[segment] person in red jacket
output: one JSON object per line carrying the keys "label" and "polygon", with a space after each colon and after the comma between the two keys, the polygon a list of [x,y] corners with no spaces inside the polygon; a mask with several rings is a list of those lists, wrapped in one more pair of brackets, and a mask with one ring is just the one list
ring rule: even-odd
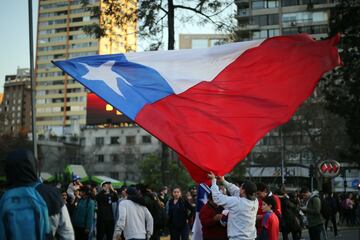
{"label": "person in red jacket", "polygon": [[209,194],[207,203],[201,208],[199,216],[202,225],[203,239],[204,240],[227,240],[227,234],[226,225],[221,220],[225,217],[222,213],[224,209],[220,206],[216,205],[213,201],[212,196],[213,195]]}
{"label": "person in red jacket", "polygon": [[264,212],[263,212],[262,208],[263,200],[264,198],[269,196],[273,197],[276,203],[276,207],[274,207],[274,212],[279,219],[280,222],[282,212],[281,211],[281,202],[279,197],[271,192],[269,190],[267,185],[263,183],[258,183],[257,186],[257,194],[259,205],[257,216],[257,225],[259,230],[260,224],[260,220],[263,219]]}
{"label": "person in red jacket", "polygon": [[257,240],[278,240],[279,238],[279,220],[275,213],[272,211],[277,208],[276,207],[276,202],[274,198],[275,197],[270,196],[263,198],[262,204],[263,218],[261,219],[260,232],[259,231]]}

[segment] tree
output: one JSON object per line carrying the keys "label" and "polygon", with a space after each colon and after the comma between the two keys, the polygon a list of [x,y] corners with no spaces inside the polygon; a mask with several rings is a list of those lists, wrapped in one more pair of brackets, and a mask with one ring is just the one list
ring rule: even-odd
{"label": "tree", "polygon": [[[165,1],[161,0],[143,0],[139,1],[138,7],[131,7],[127,6],[127,1],[103,0],[104,7],[89,7],[95,18],[97,16],[100,20],[100,24],[95,24],[87,26],[83,29],[86,33],[94,35],[96,38],[109,37],[112,35],[114,28],[120,28],[130,23],[138,23],[138,28],[137,35],[152,42],[150,45],[150,50],[157,50],[163,44],[162,39],[164,35],[164,29],[167,28],[168,44],[168,50],[174,49],[175,41],[175,19],[178,15],[176,11],[181,10],[183,14],[181,16],[181,22],[187,22],[192,21],[195,16],[200,17],[199,24],[203,24],[210,23],[220,29],[228,25],[217,17],[235,2],[232,0],[196,0],[180,1],[169,0]],[[89,0],[82,0],[83,6],[86,7],[89,5]],[[186,16],[186,13],[191,13],[191,16]]]}
{"label": "tree", "polygon": [[[155,155],[148,155],[139,164],[139,168],[141,172],[143,182],[148,185],[149,185],[154,189],[158,189],[163,186],[162,177],[163,172],[159,167],[161,164],[161,158]],[[178,186],[185,190],[188,187],[193,184],[191,178],[182,164],[179,160],[169,161],[168,172],[165,174],[171,174],[171,177],[167,178],[170,180],[165,185],[172,187]]]}
{"label": "tree", "polygon": [[339,4],[333,9],[330,27],[331,35],[341,32],[341,42],[339,46],[339,50],[343,65],[336,69],[324,79],[326,102],[327,108],[332,112],[337,114],[345,119],[346,131],[350,139],[350,143],[346,151],[345,159],[351,160],[360,164],[359,156],[360,156],[360,97],[360,0],[340,0]]}

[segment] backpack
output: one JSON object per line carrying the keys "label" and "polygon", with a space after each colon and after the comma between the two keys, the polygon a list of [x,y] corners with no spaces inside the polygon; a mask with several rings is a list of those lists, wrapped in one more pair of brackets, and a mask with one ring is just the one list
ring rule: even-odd
{"label": "backpack", "polygon": [[265,226],[267,225],[268,218],[269,218],[271,213],[265,213],[263,218],[261,222],[261,229],[259,234],[257,238],[255,239],[260,240],[264,240],[269,239],[268,232]]}
{"label": "backpack", "polygon": [[0,201],[0,239],[5,239],[18,240],[22,239],[33,240],[45,240],[50,233],[50,229],[47,204],[35,188],[41,183],[37,183],[30,186],[23,186],[10,189],[5,192]]}

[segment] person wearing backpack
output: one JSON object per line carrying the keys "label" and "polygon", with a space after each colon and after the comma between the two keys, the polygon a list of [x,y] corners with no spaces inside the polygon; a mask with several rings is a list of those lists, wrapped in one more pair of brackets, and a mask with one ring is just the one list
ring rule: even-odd
{"label": "person wearing backpack", "polygon": [[262,208],[263,216],[261,220],[260,231],[258,235],[257,240],[278,240],[279,238],[279,220],[277,216],[273,211],[276,207],[276,201],[273,196],[266,196],[266,197],[262,199]]}
{"label": "person wearing backpack", "polygon": [[57,189],[40,183],[35,170],[35,159],[32,152],[24,149],[19,149],[9,153],[5,161],[5,169],[7,180],[8,188],[1,198],[0,203],[0,239],[7,239],[18,240],[22,239],[33,240],[39,240],[52,239],[56,236],[57,239],[74,240],[74,232],[68,212],[61,195]]}

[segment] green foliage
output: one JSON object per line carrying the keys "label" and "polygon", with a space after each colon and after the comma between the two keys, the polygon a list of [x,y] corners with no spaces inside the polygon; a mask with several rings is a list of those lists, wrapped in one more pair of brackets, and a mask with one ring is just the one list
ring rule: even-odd
{"label": "green foliage", "polygon": [[[161,187],[165,185],[171,187],[180,186],[183,190],[194,184],[186,170],[183,166],[179,160],[168,160],[168,170],[164,172],[161,171],[161,158],[155,155],[149,155],[139,163],[139,166],[143,182],[145,184],[150,185],[153,189],[157,190],[161,188]],[[168,182],[164,183],[162,182],[163,174],[167,175],[165,179],[168,179]]]}
{"label": "green foliage", "polygon": [[346,131],[350,138],[351,143],[348,146],[345,158],[352,160],[360,164],[360,123],[360,37],[360,0],[355,0],[351,1],[341,0],[334,10],[332,17],[330,26],[332,35],[340,31],[341,35],[341,41],[339,49],[343,65],[328,75],[324,81],[325,87],[325,94],[327,102],[327,108],[334,113],[338,114],[345,119]]}
{"label": "green foliage", "polygon": [[[169,0],[165,1],[159,0],[143,0],[138,2],[137,8],[132,7],[124,11],[125,6],[123,1],[109,0],[103,0],[104,7],[102,10],[98,7],[89,7],[89,0],[82,0],[83,7],[88,9],[92,12],[92,16],[100,18],[101,21],[104,21],[104,17],[99,16],[106,16],[112,21],[111,24],[104,22],[87,26],[83,28],[84,32],[88,34],[93,35],[97,38],[106,37],[110,36],[112,31],[112,26],[126,26],[129,22],[138,23],[138,30],[137,35],[141,38],[146,39],[150,44],[150,50],[157,50],[163,43],[162,41],[165,29],[167,29],[168,39],[168,49],[174,49],[175,37],[175,28],[174,21],[177,16],[182,23],[190,22],[194,22],[195,15],[201,18],[195,22],[202,24],[210,23],[219,29],[223,28],[228,23],[218,17],[226,9],[233,4],[233,0],[197,0],[179,1]],[[180,17],[176,10],[181,10],[182,14]],[[185,13],[190,13],[188,17]]]}
{"label": "green foliage", "polygon": [[225,177],[231,182],[235,183],[239,183],[243,180],[245,179],[246,167],[246,166],[242,161],[235,166],[229,175]]}

